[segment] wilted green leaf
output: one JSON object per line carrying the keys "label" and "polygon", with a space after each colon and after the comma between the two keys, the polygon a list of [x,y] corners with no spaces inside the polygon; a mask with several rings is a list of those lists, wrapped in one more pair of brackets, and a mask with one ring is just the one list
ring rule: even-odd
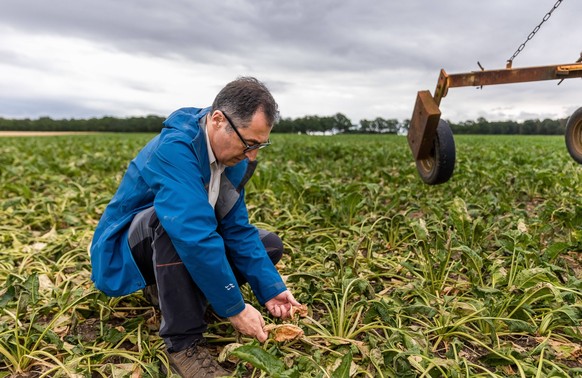
{"label": "wilted green leaf", "polygon": [[269,377],[278,378],[295,378],[299,377],[299,373],[296,368],[286,369],[284,363],[255,344],[247,344],[249,345],[244,345],[232,351],[231,354],[245,361],[267,373]]}
{"label": "wilted green leaf", "polygon": [[546,268],[538,267],[533,268],[520,270],[517,274],[515,278],[514,283],[518,288],[524,289],[532,287],[541,282],[557,282],[556,277]]}
{"label": "wilted green leaf", "polygon": [[345,354],[341,361],[340,365],[335,369],[331,375],[332,378],[349,378],[350,376],[350,369],[352,361],[352,352],[347,352],[349,353]]}

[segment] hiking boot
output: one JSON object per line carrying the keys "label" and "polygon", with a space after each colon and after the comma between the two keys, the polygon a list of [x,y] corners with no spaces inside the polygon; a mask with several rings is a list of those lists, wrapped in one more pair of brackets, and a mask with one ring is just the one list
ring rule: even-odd
{"label": "hiking boot", "polygon": [[231,373],[220,365],[215,357],[210,354],[208,346],[205,340],[198,340],[186,349],[181,351],[172,353],[166,352],[167,354],[172,372],[178,374],[184,378],[220,377],[229,376]]}

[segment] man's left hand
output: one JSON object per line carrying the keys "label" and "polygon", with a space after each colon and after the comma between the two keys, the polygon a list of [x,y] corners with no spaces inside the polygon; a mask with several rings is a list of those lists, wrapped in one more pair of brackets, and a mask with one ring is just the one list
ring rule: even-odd
{"label": "man's left hand", "polygon": [[273,316],[278,317],[284,319],[289,318],[292,306],[301,306],[300,302],[297,302],[289,290],[285,290],[285,291],[279,294],[275,297],[265,303],[265,305],[268,310]]}

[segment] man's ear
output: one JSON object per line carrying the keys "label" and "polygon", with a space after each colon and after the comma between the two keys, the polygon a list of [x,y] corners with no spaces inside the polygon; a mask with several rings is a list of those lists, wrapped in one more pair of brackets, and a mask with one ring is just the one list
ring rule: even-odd
{"label": "man's ear", "polygon": [[216,110],[211,114],[211,122],[212,126],[216,129],[218,129],[221,127],[221,123],[224,119],[224,116],[220,111]]}

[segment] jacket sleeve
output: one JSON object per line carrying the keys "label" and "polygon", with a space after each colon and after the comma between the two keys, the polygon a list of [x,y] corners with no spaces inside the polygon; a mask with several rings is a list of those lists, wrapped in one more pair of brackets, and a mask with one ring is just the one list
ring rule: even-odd
{"label": "jacket sleeve", "polygon": [[168,136],[162,140],[146,162],[143,171],[144,180],[148,183],[155,196],[154,205],[157,216],[172,242],[178,254],[195,282],[218,314],[224,317],[236,315],[244,309],[245,305],[234,275],[227,259],[223,239],[216,231],[217,223],[212,206],[208,202],[208,195],[204,185],[202,170],[190,144],[176,137]]}
{"label": "jacket sleeve", "polygon": [[242,189],[239,198],[232,209],[221,221],[220,227],[222,236],[225,244],[228,248],[233,263],[244,276],[249,283],[256,297],[262,305],[286,289],[279,273],[271,261],[259,237],[258,231],[254,226],[249,223],[248,212],[244,200],[244,189]]}

